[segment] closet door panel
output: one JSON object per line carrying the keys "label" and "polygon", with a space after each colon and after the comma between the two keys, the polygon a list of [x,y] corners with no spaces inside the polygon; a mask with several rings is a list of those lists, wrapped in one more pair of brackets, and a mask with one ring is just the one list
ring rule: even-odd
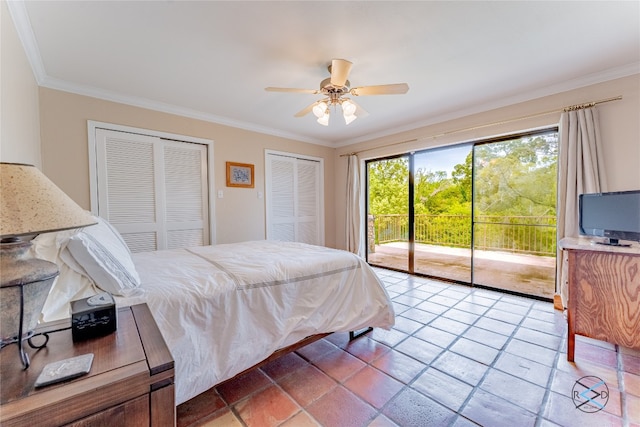
{"label": "closet door panel", "polygon": [[267,213],[268,217],[267,226],[267,240],[296,241],[295,206],[295,159],[279,156],[267,156]]}
{"label": "closet door panel", "polygon": [[168,140],[152,136],[96,128],[96,163],[98,198],[98,214],[108,220],[121,234],[132,252],[138,252],[209,244],[207,146],[200,144]]}
{"label": "closet door panel", "polygon": [[318,160],[298,158],[293,155],[267,153],[266,158],[266,194],[267,216],[267,239],[272,240],[294,241],[320,245],[324,244],[323,228],[322,162]]}
{"label": "closet door panel", "polygon": [[159,190],[156,175],[156,161],[155,146],[160,142],[159,138],[148,136],[98,129],[96,133],[96,139],[98,182],[98,195],[99,199],[98,214],[110,222],[120,233],[132,252],[137,252],[157,248],[161,224],[161,201],[158,197]]}
{"label": "closet door panel", "polygon": [[297,168],[297,217],[298,241],[311,244],[320,244],[321,239],[319,215],[321,207],[319,196],[319,162],[304,160],[298,160],[296,164]]}
{"label": "closet door panel", "polygon": [[166,212],[165,216],[167,237],[166,244],[168,249],[204,245],[208,235],[207,186],[202,184],[207,182],[206,171],[206,148],[202,145],[166,141],[164,147],[164,182],[166,202]]}

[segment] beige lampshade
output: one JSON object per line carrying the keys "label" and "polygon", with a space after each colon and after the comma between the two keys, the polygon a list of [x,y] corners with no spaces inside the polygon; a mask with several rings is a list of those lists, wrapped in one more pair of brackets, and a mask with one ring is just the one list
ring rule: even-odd
{"label": "beige lampshade", "polygon": [[82,227],[95,224],[91,215],[79,206],[33,165],[1,162],[0,167],[0,238],[14,237]]}

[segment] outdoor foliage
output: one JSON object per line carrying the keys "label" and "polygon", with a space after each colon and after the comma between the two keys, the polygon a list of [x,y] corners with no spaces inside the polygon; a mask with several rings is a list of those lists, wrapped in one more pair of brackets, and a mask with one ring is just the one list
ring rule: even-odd
{"label": "outdoor foliage", "polygon": [[[465,160],[449,170],[416,170],[414,177],[415,234],[417,242],[449,246],[471,247],[472,184],[475,192],[475,240],[477,248],[552,254],[555,250],[555,226],[557,133],[546,134],[475,146],[475,170],[472,164],[474,157],[471,150]],[[409,160],[406,156],[369,163],[369,214],[375,218],[376,242],[408,240],[408,198]]]}
{"label": "outdoor foliage", "polygon": [[556,171],[557,146],[556,137],[539,136],[532,138],[526,138],[476,146],[476,215],[486,215],[555,216],[557,169]]}
{"label": "outdoor foliage", "polygon": [[369,196],[369,213],[376,215],[401,214],[407,215],[408,211],[408,180],[409,176],[408,161],[407,156],[395,159],[385,160],[369,163],[369,182],[368,186]]}

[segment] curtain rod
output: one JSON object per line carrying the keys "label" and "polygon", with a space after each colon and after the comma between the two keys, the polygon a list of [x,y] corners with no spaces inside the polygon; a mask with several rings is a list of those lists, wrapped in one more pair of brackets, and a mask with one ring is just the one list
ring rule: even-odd
{"label": "curtain rod", "polygon": [[366,149],[351,153],[341,154],[340,157],[344,157],[359,154],[367,151],[394,146],[417,141],[420,139],[433,139],[444,136],[483,128],[493,126],[510,123],[526,119],[557,113],[567,112],[590,108],[598,104],[620,100],[622,99],[622,95],[614,97],[586,103],[573,105],[562,108],[534,114],[482,125],[449,131],[430,136],[417,138]]}
{"label": "curtain rod", "polygon": [[413,138],[413,139],[392,143],[378,147],[361,150],[357,152],[353,152],[344,154],[341,154],[340,157],[342,157],[354,155],[371,150],[379,148],[391,147],[392,146],[399,145],[407,143],[414,142],[418,141],[418,138]]}

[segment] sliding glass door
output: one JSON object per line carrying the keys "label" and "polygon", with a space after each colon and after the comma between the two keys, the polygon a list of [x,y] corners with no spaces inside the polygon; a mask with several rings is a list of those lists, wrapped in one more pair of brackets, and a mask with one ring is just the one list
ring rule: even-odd
{"label": "sliding glass door", "polygon": [[414,193],[413,202],[414,208],[413,223],[415,234],[414,257],[414,273],[439,277],[467,283],[471,283],[471,255],[472,161],[472,144],[466,144],[414,153]]}
{"label": "sliding glass door", "polygon": [[378,160],[367,163],[368,186],[367,213],[367,229],[368,241],[367,250],[369,263],[397,270],[409,271],[409,155]]}
{"label": "sliding glass door", "polygon": [[557,132],[540,134],[476,145],[474,149],[474,209],[473,234],[474,238],[473,277],[474,284],[548,298],[552,298],[555,290],[556,238]]}
{"label": "sliding glass door", "polygon": [[555,287],[555,242],[557,131],[551,130],[496,140],[425,150],[391,158],[378,159],[367,162],[368,205],[367,210],[368,245],[367,260],[373,265],[544,298],[552,298]]}

